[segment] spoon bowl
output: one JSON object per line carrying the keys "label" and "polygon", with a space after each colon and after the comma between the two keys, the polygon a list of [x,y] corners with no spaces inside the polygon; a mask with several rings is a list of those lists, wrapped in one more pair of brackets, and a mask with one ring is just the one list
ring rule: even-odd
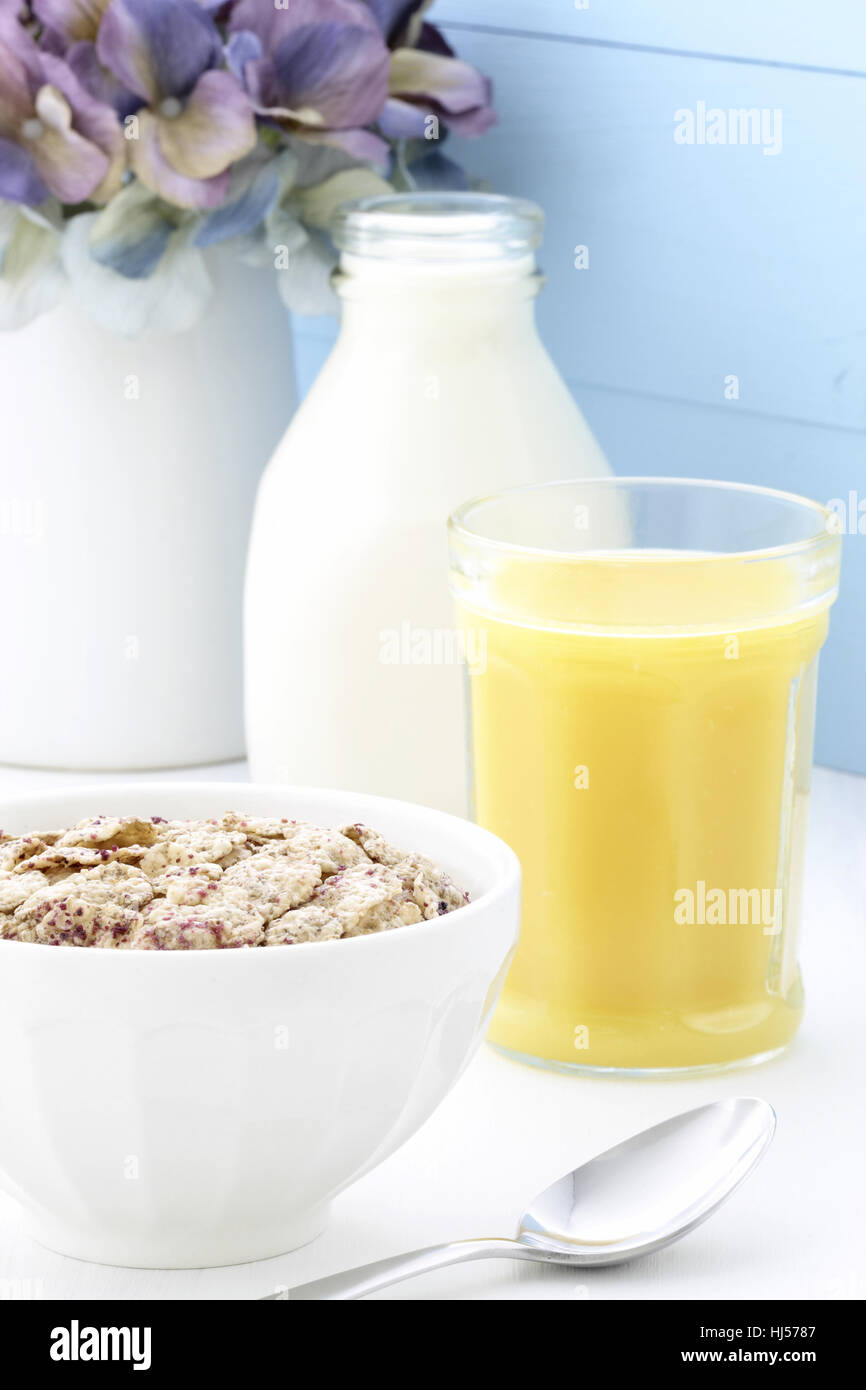
{"label": "spoon bowl", "polygon": [[704,1220],[735,1190],[757,1163],[773,1137],[776,1114],[766,1101],[755,1098],[735,1098],[714,1102],[673,1117],[618,1144],[562,1178],[536,1197],[521,1219],[518,1240],[538,1252],[562,1255],[570,1262],[588,1265],[614,1264],[648,1253],[684,1236]]}

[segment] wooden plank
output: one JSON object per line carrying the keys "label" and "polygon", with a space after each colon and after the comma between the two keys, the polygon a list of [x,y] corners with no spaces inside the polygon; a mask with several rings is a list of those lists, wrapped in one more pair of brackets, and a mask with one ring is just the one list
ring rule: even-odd
{"label": "wooden plank", "polygon": [[[550,280],[539,310],[549,344],[564,370],[575,380],[714,405],[724,402],[727,377],[739,378],[739,409],[853,428],[866,425],[866,278],[862,270],[866,230],[866,83],[778,68],[752,67],[542,41],[532,46],[536,61],[527,64],[525,42],[512,36],[466,33],[461,51],[494,76],[501,123],[479,141],[449,141],[450,152],[497,190],[535,198],[549,215],[543,261]],[[678,111],[697,112],[760,109],[777,122],[782,144],[777,154],[757,145],[681,144],[674,139]],[[574,270],[574,247],[589,247],[589,269]]]}
{"label": "wooden plank", "polygon": [[[489,0],[438,0],[430,18],[449,31],[458,49],[463,48],[459,29],[468,26],[539,35],[557,36],[578,42],[647,46],[680,52],[708,54],[761,62],[779,62],[866,72],[866,9],[859,0],[758,0],[619,0]],[[527,62],[534,61],[527,47]]]}

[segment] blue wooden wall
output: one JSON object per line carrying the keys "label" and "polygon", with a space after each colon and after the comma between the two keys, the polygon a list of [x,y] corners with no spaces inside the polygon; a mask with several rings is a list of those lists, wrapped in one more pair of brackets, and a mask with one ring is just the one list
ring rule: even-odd
{"label": "blue wooden wall", "polygon": [[[786,488],[827,501],[854,493],[866,512],[866,6],[859,0],[580,0],[438,0],[432,13],[461,55],[493,76],[500,124],[480,141],[450,141],[450,152],[497,189],[537,199],[549,216],[543,260],[549,283],[539,307],[542,334],[617,472],[729,478]],[[847,534],[844,543],[843,586],[822,660],[817,759],[834,766],[866,773],[866,534]],[[674,139],[675,112],[699,107],[754,108],[775,112],[782,147],[766,155],[761,145],[681,144]],[[331,320],[299,320],[295,326],[301,389],[309,384],[334,338]],[[589,268],[574,270],[576,245],[589,247]],[[738,378],[739,398],[727,399],[724,382],[731,374]]]}

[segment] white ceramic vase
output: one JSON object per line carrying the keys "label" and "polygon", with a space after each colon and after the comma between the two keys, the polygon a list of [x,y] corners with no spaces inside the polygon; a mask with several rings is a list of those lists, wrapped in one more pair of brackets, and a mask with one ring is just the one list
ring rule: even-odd
{"label": "white ceramic vase", "polygon": [[0,762],[55,768],[111,769],[190,765],[242,755],[241,609],[244,561],[254,497],[262,468],[285,428],[296,403],[289,318],[270,271],[245,267],[227,245],[207,253],[215,291],[207,312],[193,330],[141,341],[113,337],[82,314],[70,299],[18,332],[0,335],[0,584],[5,601],[0,664]]}

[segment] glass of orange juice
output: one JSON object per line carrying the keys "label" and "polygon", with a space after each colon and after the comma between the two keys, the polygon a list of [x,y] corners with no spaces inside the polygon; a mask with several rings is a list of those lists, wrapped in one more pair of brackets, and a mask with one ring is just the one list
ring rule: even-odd
{"label": "glass of orange juice", "polygon": [[703,1070],[765,1059],[785,1047],[799,1025],[804,1004],[797,949],[818,661],[838,583],[840,541],[827,508],[794,495],[757,487],[711,481],[607,478],[519,488],[464,504],[449,521],[451,582],[462,630],[475,655],[468,671],[472,795],[475,817],[514,847],[525,872],[522,939],[491,1028],[491,1042],[523,1060],[581,1072]]}

